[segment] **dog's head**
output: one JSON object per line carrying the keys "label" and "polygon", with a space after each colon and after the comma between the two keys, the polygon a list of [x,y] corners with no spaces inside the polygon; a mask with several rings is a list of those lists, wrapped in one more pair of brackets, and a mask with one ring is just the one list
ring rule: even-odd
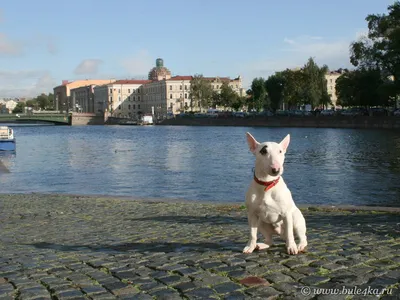
{"label": "dog's head", "polygon": [[247,138],[247,142],[250,150],[256,157],[255,167],[271,176],[278,176],[282,175],[283,171],[283,166],[285,158],[285,154],[289,144],[290,140],[290,135],[288,134],[280,143],[272,142],[267,142],[259,143],[248,131],[246,134]]}

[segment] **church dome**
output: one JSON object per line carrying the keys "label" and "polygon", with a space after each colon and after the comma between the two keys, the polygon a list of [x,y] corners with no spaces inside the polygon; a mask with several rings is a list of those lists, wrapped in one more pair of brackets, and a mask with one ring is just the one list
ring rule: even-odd
{"label": "church dome", "polygon": [[168,68],[164,67],[164,64],[163,59],[159,58],[157,58],[156,61],[156,66],[149,71],[148,78],[150,80],[157,81],[171,78],[171,73]]}

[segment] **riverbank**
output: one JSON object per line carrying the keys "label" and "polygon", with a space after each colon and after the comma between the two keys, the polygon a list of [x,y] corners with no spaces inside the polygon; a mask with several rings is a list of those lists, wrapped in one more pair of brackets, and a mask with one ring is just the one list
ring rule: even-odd
{"label": "riverbank", "polygon": [[387,116],[383,117],[377,116],[317,116],[274,116],[270,117],[258,116],[257,117],[237,118],[233,117],[225,118],[210,118],[178,117],[162,121],[159,125],[177,125],[200,126],[227,126],[264,127],[303,127],[326,128],[348,128],[371,129],[400,129],[400,117],[392,116]]}
{"label": "riverbank", "polygon": [[[0,299],[7,299],[13,295],[22,300],[41,296],[45,299],[142,299],[183,299],[287,299],[310,299],[316,296],[314,288],[358,288],[372,292],[399,286],[400,276],[400,230],[398,209],[387,212],[376,207],[373,211],[322,208],[303,209],[308,227],[309,246],[307,252],[296,256],[286,255],[282,240],[276,239],[277,244],[269,250],[246,255],[241,253],[249,235],[245,209],[241,205],[175,201],[146,200],[123,198],[28,194],[30,195],[0,195]],[[346,295],[324,295],[317,299],[345,299]],[[394,288],[392,296],[399,297],[399,290]],[[352,299],[370,299],[359,294]]]}

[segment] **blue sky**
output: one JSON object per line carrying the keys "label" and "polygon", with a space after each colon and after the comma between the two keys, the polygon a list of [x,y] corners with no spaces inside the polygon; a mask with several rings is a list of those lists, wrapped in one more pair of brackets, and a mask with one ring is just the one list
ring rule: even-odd
{"label": "blue sky", "polygon": [[320,64],[326,64],[331,68],[350,67],[348,45],[367,30],[366,16],[371,13],[387,13],[387,6],[395,2],[387,0],[347,0],[323,1],[319,0],[283,1],[256,0],[252,1],[224,0],[217,1],[199,0],[155,0],[151,1],[121,0],[107,1],[77,0],[61,1],[39,0],[34,1],[15,0],[3,2],[0,7],[0,97],[34,96],[42,92],[49,92],[64,79],[72,80],[86,78],[113,78],[118,79],[146,77],[148,72],[155,64],[156,58],[161,57],[174,75],[185,75],[202,74],[206,76],[243,76],[245,86],[249,85],[254,77],[267,77],[275,71],[303,65],[311,55]]}

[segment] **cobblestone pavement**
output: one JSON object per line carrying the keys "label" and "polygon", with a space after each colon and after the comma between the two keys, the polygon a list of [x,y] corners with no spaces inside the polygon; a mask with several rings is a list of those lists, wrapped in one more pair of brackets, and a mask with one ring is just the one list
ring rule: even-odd
{"label": "cobblestone pavement", "polygon": [[[283,241],[276,239],[277,244],[269,250],[245,255],[241,252],[247,240],[248,233],[246,210],[238,205],[229,205],[193,202],[163,202],[120,199],[30,194],[32,195],[0,195],[0,299],[217,299],[377,299],[376,296],[360,294],[381,292],[383,288],[393,288],[390,295],[380,295],[381,299],[400,299],[400,215],[393,213],[308,210],[304,212],[308,227],[309,247],[306,253],[291,257],[285,253]],[[360,295],[349,296],[349,290]]]}

